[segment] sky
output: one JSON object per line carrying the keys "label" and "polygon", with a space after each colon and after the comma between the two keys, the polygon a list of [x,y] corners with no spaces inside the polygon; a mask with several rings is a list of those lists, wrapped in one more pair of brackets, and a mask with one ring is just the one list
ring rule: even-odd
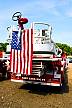
{"label": "sky", "polygon": [[8,38],[8,34],[7,27],[14,25],[17,25],[17,22],[14,22],[12,19],[13,14],[18,11],[22,13],[22,17],[28,18],[28,22],[27,26],[29,27],[32,22],[42,22],[50,24],[52,27],[52,39],[56,42],[57,42],[61,43],[66,44],[72,47],[72,0],[0,0],[0,42],[6,42],[7,38]]}

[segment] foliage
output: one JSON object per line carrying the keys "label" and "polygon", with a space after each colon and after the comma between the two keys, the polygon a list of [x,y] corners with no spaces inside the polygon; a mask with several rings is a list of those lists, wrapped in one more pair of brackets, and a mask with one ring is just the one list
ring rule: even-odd
{"label": "foliage", "polygon": [[6,52],[6,46],[9,44],[7,43],[0,43],[0,51],[2,51]]}
{"label": "foliage", "polygon": [[[59,48],[63,50],[61,51],[65,51],[67,54],[68,55],[72,55],[72,47],[68,46],[67,44],[57,43],[56,43]],[[9,44],[7,43],[0,43],[0,51],[2,51],[6,52],[6,46]]]}
{"label": "foliage", "polygon": [[66,44],[56,43],[58,47],[62,49],[62,51],[66,52],[68,56],[69,55],[72,55],[72,47],[71,47]]}

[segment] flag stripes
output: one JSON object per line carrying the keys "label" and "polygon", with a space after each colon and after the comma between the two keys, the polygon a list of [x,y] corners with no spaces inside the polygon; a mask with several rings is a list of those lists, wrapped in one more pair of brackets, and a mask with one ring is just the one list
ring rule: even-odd
{"label": "flag stripes", "polygon": [[[10,61],[11,61],[11,72],[13,72],[18,74],[25,74],[25,75],[30,75],[32,71],[32,50],[33,50],[33,46],[32,46],[32,30],[31,29],[27,29],[22,31],[22,33],[20,33],[20,39],[21,39],[21,48],[20,47],[18,47],[18,45],[16,45],[16,44],[18,44],[18,42],[17,43],[15,43],[14,42],[12,44],[15,44],[15,48],[13,48],[14,47],[14,45],[13,45],[13,47],[11,48],[11,57],[10,57]],[[19,34],[16,34],[16,36],[19,35]],[[15,40],[12,40],[16,42]],[[16,46],[19,48],[16,48]],[[14,31],[15,32],[15,31]],[[17,39],[16,39],[17,40]]]}

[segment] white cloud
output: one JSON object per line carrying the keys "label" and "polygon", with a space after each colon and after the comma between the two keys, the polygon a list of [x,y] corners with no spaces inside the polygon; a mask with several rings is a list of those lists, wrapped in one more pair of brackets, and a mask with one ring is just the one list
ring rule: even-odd
{"label": "white cloud", "polygon": [[72,46],[72,31],[65,31],[58,33],[59,35],[55,37],[56,42],[66,43],[67,44],[71,46]]}
{"label": "white cloud", "polygon": [[66,13],[66,14],[68,17],[72,17],[72,9],[69,9]]}
{"label": "white cloud", "polygon": [[59,11],[56,9],[57,3],[53,0],[49,1],[51,0],[37,0],[32,2],[31,2],[25,5],[23,10],[25,10],[24,13],[26,13],[30,14],[30,13],[34,15],[44,15],[45,13],[48,14],[46,13],[52,14],[56,16],[60,15]]}
{"label": "white cloud", "polygon": [[[60,4],[62,7],[64,15],[63,13],[63,15],[67,16],[68,17],[72,17],[72,0],[60,0]],[[61,8],[61,7],[60,6],[60,8]]]}
{"label": "white cloud", "polygon": [[35,16],[39,15],[37,16],[44,15],[44,13],[47,13],[52,14],[56,16],[60,15],[60,13],[56,7],[60,4],[56,1],[58,0],[33,0],[35,1],[31,0],[27,2],[24,3],[22,2],[17,1],[19,2],[16,4],[12,3],[14,4],[10,5],[8,9],[6,8],[5,10],[5,8],[2,10],[0,12],[1,13],[0,20],[8,19],[12,17],[12,14],[16,12],[17,11],[18,11],[22,12],[23,16],[27,15],[28,16],[33,16],[37,15]]}

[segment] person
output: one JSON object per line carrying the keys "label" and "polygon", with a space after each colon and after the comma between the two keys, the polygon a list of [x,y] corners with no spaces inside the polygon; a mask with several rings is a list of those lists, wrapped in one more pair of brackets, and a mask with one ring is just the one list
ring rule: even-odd
{"label": "person", "polygon": [[61,56],[63,60],[65,60],[66,62],[67,54],[66,52],[62,52]]}

